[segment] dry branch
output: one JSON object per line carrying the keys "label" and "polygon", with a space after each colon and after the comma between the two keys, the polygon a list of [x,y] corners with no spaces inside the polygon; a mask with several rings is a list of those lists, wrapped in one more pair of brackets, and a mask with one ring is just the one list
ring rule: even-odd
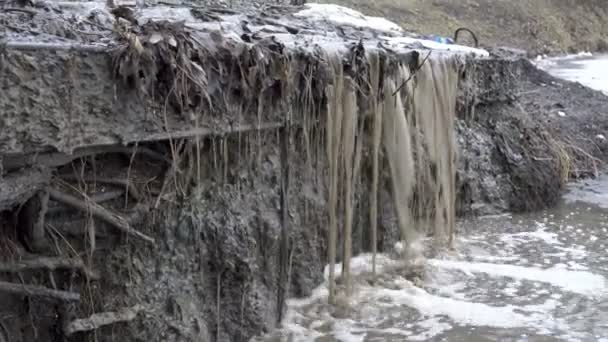
{"label": "dry branch", "polygon": [[24,8],[5,7],[5,8],[0,9],[4,12],[18,12],[26,14],[29,14],[33,16],[37,14],[37,12],[33,10]]}
{"label": "dry branch", "polygon": [[[131,140],[125,141],[128,143],[143,142],[158,141],[187,138],[213,136],[221,136],[230,134],[243,133],[251,131],[271,130],[276,129],[281,129],[284,127],[284,123],[278,122],[266,122],[268,123],[254,124],[249,124],[234,126],[229,129],[196,128],[189,130],[173,132],[152,134],[146,136],[145,138],[137,140]],[[301,123],[292,122],[291,126],[297,126]]]}
{"label": "dry branch", "polygon": [[155,243],[154,239],[134,229],[132,229],[127,219],[110,211],[99,205],[89,200],[82,200],[70,195],[56,189],[50,188],[49,193],[51,199],[73,207],[86,213],[89,213],[98,218],[108,223],[119,230],[140,239],[150,243]]}
{"label": "dry branch", "polygon": [[13,273],[39,269],[43,269],[53,271],[60,269],[73,269],[79,271],[90,279],[99,279],[99,275],[87,268],[81,259],[73,259],[53,257],[39,257],[41,258],[15,261],[11,263],[0,263],[0,272]]}
{"label": "dry branch", "polygon": [[123,188],[128,188],[128,194],[132,196],[136,201],[142,201],[143,197],[140,191],[135,187],[133,183],[125,179],[113,178],[108,178],[86,177],[81,177],[70,175],[62,175],[61,178],[65,180],[78,181],[91,182],[95,182],[104,184],[120,186]]}
{"label": "dry branch", "polygon": [[[116,190],[103,192],[93,194],[89,196],[90,201],[97,203],[102,203],[110,201],[118,198],[124,195],[125,191],[121,189]],[[47,211],[47,215],[55,215],[62,212],[73,208],[61,205],[50,207]]]}
{"label": "dry branch", "polygon": [[0,292],[6,293],[46,299],[52,300],[67,301],[80,301],[80,295],[79,293],[56,290],[51,289],[44,287],[28,285],[17,284],[8,282],[0,281]]}
{"label": "dry branch", "polygon": [[108,312],[96,313],[87,318],[74,320],[68,323],[64,328],[64,333],[68,336],[75,334],[73,333],[91,331],[107,325],[118,323],[131,321],[135,319],[139,312],[143,311],[144,307],[141,305],[136,305],[130,308],[123,308],[115,312]]}
{"label": "dry branch", "polygon": [[[134,147],[114,145],[108,145],[106,146],[96,146],[79,148],[71,154],[67,154],[59,152],[45,152],[43,151],[27,155],[10,155],[4,156],[3,165],[4,169],[9,171],[30,165],[35,165],[51,167],[58,167],[68,164],[76,159],[92,155],[108,153],[120,153],[132,155]],[[149,149],[138,147],[137,153],[153,159],[169,163],[171,162],[163,155]]]}

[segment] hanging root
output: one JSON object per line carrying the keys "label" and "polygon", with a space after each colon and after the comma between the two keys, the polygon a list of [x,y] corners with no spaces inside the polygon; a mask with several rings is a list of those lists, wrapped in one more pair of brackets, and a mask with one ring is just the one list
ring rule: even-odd
{"label": "hanging root", "polygon": [[329,201],[328,205],[329,213],[328,243],[329,283],[329,294],[328,298],[330,303],[334,303],[335,299],[335,270],[337,239],[337,216],[339,169],[339,158],[343,116],[342,105],[343,88],[344,82],[341,62],[338,58],[334,66],[335,74],[333,87],[327,93],[330,101],[328,101],[326,138],[327,151],[329,164]]}
{"label": "hanging root", "polygon": [[348,78],[346,83],[343,101],[343,118],[342,143],[342,157],[345,177],[344,184],[344,205],[345,209],[344,236],[343,276],[345,280],[346,294],[350,296],[351,288],[351,284],[350,261],[352,253],[352,230],[353,208],[353,161],[355,145],[355,136],[357,129],[357,98],[352,80]]}
{"label": "hanging root", "polygon": [[372,182],[370,198],[370,215],[372,258],[372,271],[374,278],[376,275],[377,233],[378,209],[378,205],[377,201],[378,197],[379,167],[379,156],[380,144],[382,136],[382,108],[379,100],[380,92],[380,62],[378,54],[372,54],[370,63],[372,100],[373,120],[372,147]]}

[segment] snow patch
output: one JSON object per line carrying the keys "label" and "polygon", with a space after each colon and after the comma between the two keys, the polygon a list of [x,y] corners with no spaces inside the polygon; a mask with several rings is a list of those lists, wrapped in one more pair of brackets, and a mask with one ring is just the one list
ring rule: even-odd
{"label": "snow patch", "polygon": [[385,40],[385,45],[393,49],[399,49],[409,47],[411,48],[417,46],[417,45],[427,49],[460,53],[474,55],[480,57],[489,57],[489,52],[485,50],[471,47],[454,44],[444,44],[430,40],[407,37],[380,37]]}
{"label": "snow patch", "polygon": [[325,21],[340,25],[350,25],[355,27],[372,29],[385,32],[403,32],[403,29],[399,25],[384,18],[378,17],[366,16],[359,12],[346,7],[330,4],[325,4],[311,3],[306,5],[306,9],[299,11],[294,16],[307,17],[314,20]]}

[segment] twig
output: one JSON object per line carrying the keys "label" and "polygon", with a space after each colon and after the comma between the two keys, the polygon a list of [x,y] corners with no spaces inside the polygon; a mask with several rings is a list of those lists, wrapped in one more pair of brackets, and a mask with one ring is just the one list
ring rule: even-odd
{"label": "twig", "polygon": [[111,178],[82,177],[71,175],[63,175],[59,177],[64,180],[77,181],[91,182],[95,182],[99,183],[119,186],[127,189],[129,195],[131,195],[134,199],[138,201],[142,201],[143,197],[141,193],[132,183],[125,179]]}
{"label": "twig", "polygon": [[4,12],[19,12],[32,15],[33,16],[37,14],[38,13],[34,10],[23,8],[8,7],[6,8],[5,8],[0,9]]}
{"label": "twig", "polygon": [[121,231],[150,243],[155,243],[154,239],[130,227],[127,219],[110,211],[99,205],[88,200],[86,203],[84,201],[56,189],[49,188],[49,195],[54,200],[73,207],[86,213],[90,213],[94,216],[108,223]]}
{"label": "twig", "polygon": [[28,285],[17,284],[8,282],[0,281],[0,292],[26,296],[29,297],[35,297],[47,299],[51,300],[68,301],[80,301],[80,294],[73,292],[55,290],[44,287]]}
{"label": "twig", "polygon": [[90,279],[99,279],[99,275],[87,268],[81,259],[73,259],[54,257],[42,257],[34,259],[21,260],[10,263],[0,263],[0,272],[13,273],[39,269],[45,269],[50,271],[54,271],[60,269],[74,269],[79,271]]}
{"label": "twig", "polygon": [[[89,200],[95,203],[100,204],[106,202],[111,201],[120,197],[124,195],[124,190],[119,189],[109,191],[96,193],[89,196]],[[57,205],[49,208],[46,213],[48,215],[57,215],[68,210],[74,209],[72,207],[68,207],[61,205]]]}
{"label": "twig", "polygon": [[409,77],[398,87],[392,95],[393,96],[394,96],[411,80],[422,67],[425,64],[432,52],[432,50],[429,50],[428,54],[426,56],[423,60],[421,64],[419,64],[415,70],[413,70]]}
{"label": "twig", "polygon": [[126,322],[134,320],[140,312],[144,310],[143,306],[139,304],[129,308],[123,308],[115,312],[105,312],[93,314],[87,318],[74,320],[68,323],[64,328],[65,335],[69,336],[75,333],[95,330],[103,326],[109,325],[117,323]]}
{"label": "twig", "polygon": [[[107,153],[122,153],[131,156],[133,149],[132,147],[115,145],[108,145],[104,146],[95,146],[78,148],[70,155],[64,153],[43,151],[26,155],[8,155],[4,157],[3,163],[4,169],[8,171],[21,168],[30,165],[40,165],[50,167],[57,167],[68,164],[74,160],[88,156]],[[157,160],[165,162],[169,164],[171,163],[164,155],[146,148],[138,148],[138,153]]]}

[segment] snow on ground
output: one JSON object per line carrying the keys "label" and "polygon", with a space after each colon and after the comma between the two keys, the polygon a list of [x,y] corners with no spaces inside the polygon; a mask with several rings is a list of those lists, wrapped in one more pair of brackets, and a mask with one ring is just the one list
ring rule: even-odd
{"label": "snow on ground", "polygon": [[349,25],[360,28],[366,28],[381,31],[402,33],[403,29],[395,23],[381,17],[366,16],[359,12],[349,8],[332,4],[325,4],[311,3],[306,5],[306,9],[302,10],[295,14],[296,16],[303,17],[314,20],[326,21],[338,25]]}
{"label": "snow on ground", "polygon": [[[307,4],[305,9],[295,14],[296,16],[305,17],[309,20],[315,20],[328,22],[338,25],[349,25],[354,27],[370,29],[381,32],[403,34],[404,30],[399,25],[384,18],[378,17],[366,16],[359,12],[342,6],[330,4]],[[387,47],[397,50],[405,48],[415,49],[420,48],[466,54],[470,54],[481,57],[486,57],[490,55],[486,50],[453,44],[444,44],[430,40],[413,38],[402,36],[398,37],[394,36],[384,36],[380,38]]]}
{"label": "snow on ground", "polygon": [[608,94],[608,55],[592,55],[589,53],[580,53],[580,54],[554,58],[537,58],[535,64],[540,68],[550,73],[551,75],[581,84]]}

